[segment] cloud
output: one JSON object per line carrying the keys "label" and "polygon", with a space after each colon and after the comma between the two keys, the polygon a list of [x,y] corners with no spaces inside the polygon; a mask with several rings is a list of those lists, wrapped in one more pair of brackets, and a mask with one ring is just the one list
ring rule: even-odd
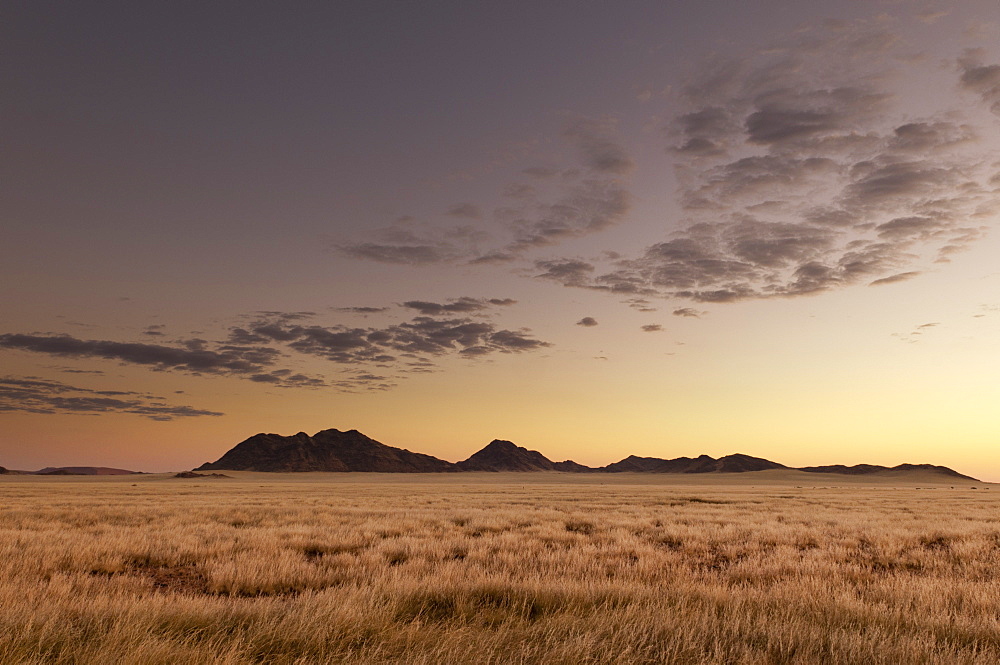
{"label": "cloud", "polygon": [[663,330],[662,325],[658,324],[647,324],[641,326],[641,330],[645,332],[658,332]]}
{"label": "cloud", "polygon": [[160,397],[148,394],[129,391],[102,391],[76,387],[57,381],[40,379],[36,377],[7,377],[0,377],[0,412],[11,412],[49,414],[59,413],[92,415],[107,413],[122,413],[139,415],[156,421],[167,421],[182,417],[223,416],[220,412],[198,409],[188,406],[169,405]]}
{"label": "cloud", "polygon": [[253,373],[275,362],[281,353],[271,348],[228,344],[219,346],[214,350],[204,348],[196,341],[186,348],[141,343],[100,340],[84,340],[65,335],[0,334],[0,348],[29,351],[63,357],[88,358],[100,358],[132,364],[145,365],[164,370],[177,370],[195,373],[223,373],[242,374]]}
{"label": "cloud", "polygon": [[576,322],[576,325],[586,327],[598,326],[598,322],[595,318],[587,316]]}
{"label": "cloud", "polygon": [[616,141],[617,123],[614,119],[606,117],[601,119],[587,118],[579,118],[571,122],[562,134],[573,143],[582,155],[584,165],[597,172],[616,175],[625,175],[632,171],[635,165],[627,151]]}
{"label": "cloud", "polygon": [[658,311],[658,308],[652,306],[652,303],[648,300],[644,298],[631,298],[624,301],[628,306],[641,312],[653,312]]}
{"label": "cloud", "polygon": [[414,265],[440,263],[453,260],[462,255],[453,245],[443,242],[431,244],[382,244],[371,242],[361,242],[363,243],[340,245],[339,250],[350,256],[382,263]]}
{"label": "cloud", "polygon": [[674,316],[687,317],[698,318],[701,316],[702,312],[693,308],[687,307],[674,309],[672,313]]}
{"label": "cloud", "polygon": [[[190,339],[170,345],[79,339],[68,335],[0,334],[0,349],[26,351],[61,357],[111,360],[150,368],[157,371],[175,371],[204,376],[223,375],[281,388],[326,388],[343,391],[384,390],[392,388],[403,374],[433,371],[439,358],[448,355],[465,358],[534,352],[552,345],[531,335],[528,329],[506,329],[480,315],[484,310],[515,305],[515,299],[459,297],[446,302],[408,301],[402,305],[422,315],[381,327],[318,323],[315,312],[259,312],[230,327],[225,340]],[[341,366],[328,375],[315,376],[282,365],[294,363],[297,357],[318,357]],[[347,308],[355,311],[381,308]],[[476,318],[456,314],[473,314]]]}
{"label": "cloud", "polygon": [[[443,216],[489,223],[489,233],[476,226],[454,226],[441,219],[422,224],[409,215],[388,226],[375,231],[370,239],[336,244],[337,251],[352,257],[390,264],[416,265],[451,264],[485,265],[510,263],[531,251],[607,230],[625,220],[632,207],[632,197],[624,179],[635,167],[634,161],[618,140],[617,121],[610,117],[594,118],[579,117],[568,120],[561,136],[576,154],[576,159],[562,168],[536,166],[518,169],[516,177],[529,176],[533,182],[508,182],[498,191],[506,203],[489,211],[470,201],[448,207]],[[570,161],[560,154],[559,161]]]}
{"label": "cloud", "polygon": [[545,180],[555,177],[561,173],[560,169],[544,167],[529,167],[521,170],[521,173],[536,179]]}
{"label": "cloud", "polygon": [[[434,317],[455,312],[479,311],[491,304],[501,306],[512,305],[512,299],[479,300],[468,298],[458,298],[445,305],[414,300],[406,306],[431,314],[418,316],[410,320],[380,328],[366,328],[345,326],[291,325],[271,319],[264,319],[231,330],[231,339],[242,342],[251,341],[259,343],[268,341],[285,343],[289,349],[304,354],[318,356],[339,364],[373,364],[388,367],[397,366],[404,357],[437,356],[455,353],[467,356],[497,353],[516,353],[549,347],[549,343],[530,337],[525,330],[515,331],[499,328],[492,322],[465,317],[441,319]],[[424,367],[432,365],[425,358]]]}
{"label": "cloud", "polygon": [[448,209],[447,213],[449,216],[462,218],[475,219],[479,219],[482,217],[482,213],[478,206],[470,203],[463,203],[453,206]]}
{"label": "cloud", "polygon": [[345,307],[335,308],[335,311],[362,314],[366,314],[381,313],[389,310],[391,308],[385,307],[356,306],[354,307]]}
{"label": "cloud", "polygon": [[961,77],[961,84],[963,88],[979,95],[982,100],[989,105],[991,111],[1000,115],[1000,64],[983,64],[984,51],[980,49],[969,49],[957,60]]}
{"label": "cloud", "polygon": [[536,262],[535,267],[543,271],[538,277],[557,281],[568,286],[582,286],[589,283],[591,276],[595,269],[593,264],[581,260],[564,259],[560,260],[549,260]]}
{"label": "cloud", "polygon": [[[1000,207],[1000,191],[990,143],[982,138],[997,133],[985,118],[952,106],[923,118],[913,116],[900,91],[906,72],[889,69],[901,41],[875,24],[857,22],[804,32],[790,42],[739,60],[713,62],[694,76],[674,103],[682,108],[665,120],[669,151],[673,155],[682,217],[672,221],[666,235],[639,252],[606,260],[551,257],[535,260],[536,276],[576,288],[714,303],[812,295],[857,284],[887,284],[920,274],[925,263],[944,262],[982,238]],[[985,64],[982,52],[967,52],[960,60],[955,85],[976,94],[996,113],[1000,112],[1000,65]]]}
{"label": "cloud", "polygon": [[869,283],[869,286],[877,286],[905,281],[913,278],[922,273],[915,271],[910,271],[908,272],[900,273],[875,280]]}
{"label": "cloud", "polygon": [[502,249],[503,253],[517,255],[528,249],[553,245],[564,240],[606,230],[622,221],[631,208],[631,195],[618,181],[589,179],[581,182],[553,203],[538,203],[525,209],[509,211],[508,227],[513,234],[515,240]]}
{"label": "cloud", "polygon": [[468,297],[461,297],[444,304],[424,301],[409,301],[402,303],[403,307],[416,310],[423,315],[433,316],[445,314],[475,312],[482,311],[494,306],[509,306],[514,304],[518,301],[509,298],[501,299],[479,299]]}
{"label": "cloud", "polygon": [[940,322],[929,322],[917,326],[907,333],[893,333],[891,336],[899,338],[900,340],[911,344],[919,342],[924,332],[936,327],[940,326]]}

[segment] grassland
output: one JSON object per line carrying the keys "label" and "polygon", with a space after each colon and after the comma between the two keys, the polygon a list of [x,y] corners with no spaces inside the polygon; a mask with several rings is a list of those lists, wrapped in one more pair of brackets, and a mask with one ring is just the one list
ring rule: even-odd
{"label": "grassland", "polygon": [[558,474],[485,474],[422,476],[232,474],[236,478],[179,480],[162,476],[87,478],[0,477],[0,662],[5,663],[797,663],[1000,663],[1000,492],[977,483],[932,485],[818,476],[806,480],[765,473],[713,480],[654,476],[593,477]]}

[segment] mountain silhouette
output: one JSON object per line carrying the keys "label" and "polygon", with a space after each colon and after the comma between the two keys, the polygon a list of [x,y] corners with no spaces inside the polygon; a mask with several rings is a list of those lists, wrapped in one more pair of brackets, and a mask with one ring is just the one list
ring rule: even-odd
{"label": "mountain silhouette", "polygon": [[895,467],[861,464],[852,466],[840,465],[815,466],[798,469],[765,459],[743,454],[732,454],[717,458],[706,455],[665,459],[631,455],[601,468],[592,468],[569,460],[556,463],[537,451],[528,449],[506,440],[494,440],[465,460],[453,463],[428,455],[386,445],[374,440],[355,430],[343,431],[327,429],[310,436],[303,432],[288,436],[262,433],[252,436],[238,444],[216,461],[203,464],[194,471],[235,470],[281,472],[365,472],[408,473],[481,471],[490,472],[524,472],[557,471],[575,473],[669,473],[675,474],[745,473],[771,470],[781,470],[846,475],[904,476],[919,473],[950,479],[977,480],[946,467],[927,464],[901,464]]}
{"label": "mountain silhouette", "polygon": [[196,471],[225,469],[229,470],[302,472],[309,471],[412,472],[433,472],[454,470],[454,464],[431,456],[385,445],[354,430],[344,432],[334,429],[327,429],[310,436],[302,432],[289,436],[259,433],[238,444],[215,462],[202,464]]}
{"label": "mountain silhouette", "polygon": [[716,459],[704,454],[696,458],[683,457],[670,459],[630,456],[618,462],[607,465],[598,470],[608,472],[641,472],[664,473],[740,473],[744,472],[788,468],[783,465],[764,459],[741,454],[733,454]]}
{"label": "mountain silhouette", "polygon": [[852,466],[838,465],[803,467],[798,470],[815,473],[835,473],[851,475],[868,475],[875,474],[888,475],[920,471],[924,471],[959,479],[976,481],[976,479],[959,473],[945,466],[926,464],[913,464],[906,463],[891,467],[876,465],[861,464]]}
{"label": "mountain silhouette", "polygon": [[593,471],[593,469],[569,460],[561,462],[553,462],[537,451],[530,450],[505,440],[494,440],[465,460],[457,463],[456,467],[462,471],[565,471],[574,472]]}
{"label": "mountain silhouette", "polygon": [[129,470],[105,467],[85,466],[69,466],[65,467],[46,467],[35,472],[36,475],[128,475],[141,473]]}

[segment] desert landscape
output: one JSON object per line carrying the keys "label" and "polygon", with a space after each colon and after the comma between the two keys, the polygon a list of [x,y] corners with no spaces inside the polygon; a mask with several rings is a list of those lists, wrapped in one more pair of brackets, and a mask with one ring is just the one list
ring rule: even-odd
{"label": "desert landscape", "polygon": [[436,474],[287,473],[226,472],[231,478],[174,478],[171,473],[130,476],[5,476],[0,483],[0,662],[9,663],[810,663],[979,663],[1000,661],[1000,583],[1000,494],[984,483],[945,484],[925,476],[919,485],[852,476],[775,470],[734,474],[573,474],[561,472]]}

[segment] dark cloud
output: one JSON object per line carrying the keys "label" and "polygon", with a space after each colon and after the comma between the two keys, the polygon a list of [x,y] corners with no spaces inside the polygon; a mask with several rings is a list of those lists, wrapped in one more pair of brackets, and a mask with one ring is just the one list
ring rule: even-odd
{"label": "dark cloud", "polygon": [[590,327],[597,326],[598,322],[595,318],[591,317],[585,317],[580,320],[576,322],[576,325],[586,327]]}
{"label": "dark cloud", "polygon": [[535,198],[538,193],[538,189],[531,185],[524,183],[516,183],[505,187],[501,194],[505,197],[520,200],[529,200]]}
{"label": "dark cloud", "polygon": [[713,156],[723,154],[728,148],[728,137],[736,131],[737,125],[731,113],[723,108],[709,106],[680,116],[676,121],[675,130],[680,137],[681,143],[674,149],[678,152],[698,156]]}
{"label": "dark cloud", "polygon": [[641,312],[653,312],[658,311],[658,308],[652,306],[652,303],[648,300],[644,298],[631,298],[623,302],[625,302],[628,306]]}
{"label": "dark cloud", "polygon": [[473,265],[482,264],[498,264],[509,263],[519,258],[516,254],[504,251],[491,251],[491,252],[478,256],[470,260],[469,263]]}
{"label": "dark cloud", "polygon": [[50,414],[58,413],[92,415],[106,413],[122,413],[133,414],[160,421],[167,421],[182,417],[222,416],[222,413],[194,408],[189,406],[168,405],[163,398],[148,394],[129,391],[101,391],[71,386],[61,382],[30,377],[19,378],[8,376],[0,378],[0,412],[12,412]]}
{"label": "dark cloud", "polygon": [[539,261],[535,263],[536,268],[543,271],[538,277],[557,281],[567,286],[583,286],[588,284],[595,269],[594,265],[581,260],[563,259],[565,260],[555,260]]}
{"label": "dark cloud", "polygon": [[687,307],[674,309],[672,313],[674,316],[687,317],[698,318],[701,316],[702,312],[693,308]]}
{"label": "dark cloud", "polygon": [[658,324],[647,324],[641,326],[641,330],[645,332],[658,332],[663,330],[662,325]]}
{"label": "dark cloud", "polygon": [[391,308],[385,307],[376,307],[359,306],[355,307],[345,307],[335,308],[335,311],[363,314],[381,313],[389,310]]}
{"label": "dark cloud", "polygon": [[2,334],[0,338],[0,348],[29,351],[63,357],[88,358],[100,358],[132,364],[145,365],[164,370],[177,370],[195,373],[225,373],[242,374],[253,373],[266,366],[273,364],[281,354],[272,348],[234,345],[222,345],[213,350],[202,348],[200,344],[194,344],[192,349],[141,343],[78,339],[68,335],[46,335]]}
{"label": "dark cloud", "polygon": [[[172,346],[102,340],[83,340],[66,335],[0,334],[0,349],[27,351],[60,357],[104,359],[148,367],[158,371],[176,371],[200,375],[224,375],[282,388],[329,388],[342,391],[387,390],[395,385],[394,375],[431,371],[436,367],[436,358],[450,354],[462,357],[528,352],[548,348],[550,344],[532,337],[527,329],[514,330],[501,328],[492,321],[455,314],[478,314],[484,310],[516,304],[514,298],[459,298],[443,303],[411,300],[403,305],[423,315],[383,327],[324,325],[311,321],[316,315],[312,312],[259,312],[228,329],[228,337],[220,341],[186,339]],[[321,358],[343,366],[330,376],[316,377],[282,366],[296,354]]]}
{"label": "dark cloud", "polygon": [[961,84],[963,88],[978,94],[983,101],[988,104],[992,112],[1000,115],[1000,65],[996,64],[985,65],[982,60],[985,51],[979,49],[969,50],[959,59],[958,63],[961,76]]}
{"label": "dark cloud", "polygon": [[[308,326],[288,325],[272,320],[261,320],[244,327],[231,329],[232,340],[260,339],[268,339],[286,343],[288,348],[299,353],[318,356],[339,364],[371,364],[389,367],[399,366],[400,359],[408,355],[439,356],[454,352],[468,356],[527,351],[547,347],[551,344],[530,337],[527,332],[498,329],[494,323],[470,318],[439,319],[429,314],[382,328],[368,328],[312,325]],[[476,300],[469,298],[460,298],[446,305],[416,301],[405,306],[436,315],[480,310],[491,304],[512,305],[511,299]]]}
{"label": "dark cloud", "polygon": [[[720,303],[752,299],[811,295],[855,284],[887,284],[920,273],[923,263],[945,261],[981,238],[1000,207],[996,168],[988,144],[978,138],[996,130],[977,127],[971,117],[956,108],[929,118],[914,118],[890,89],[895,73],[885,68],[899,40],[887,32],[846,24],[740,61],[714,62],[685,88],[678,102],[689,106],[667,122],[684,216],[669,235],[634,256],[599,260],[547,258],[535,262],[539,277],[577,288]],[[960,85],[994,106],[1000,102],[1000,67],[982,63],[982,53],[970,52],[960,62]]]}
{"label": "dark cloud", "polygon": [[869,283],[869,286],[876,286],[900,282],[911,279],[922,273],[915,271],[911,271],[897,274],[875,280]]}
{"label": "dark cloud", "polygon": [[98,370],[85,370],[62,366],[46,366],[48,367],[64,373],[77,374],[104,375],[105,372]]}
{"label": "dark cloud", "polygon": [[346,254],[357,258],[370,260],[383,263],[416,265],[425,264],[440,263],[453,260],[460,255],[457,249],[447,243],[403,245],[382,244],[370,242],[340,245],[339,249]]}
{"label": "dark cloud", "polygon": [[409,301],[402,303],[403,307],[416,310],[423,315],[433,316],[445,314],[477,312],[482,311],[494,306],[509,306],[514,304],[518,301],[511,299],[480,299],[468,297],[461,297],[444,304],[424,301]]}

